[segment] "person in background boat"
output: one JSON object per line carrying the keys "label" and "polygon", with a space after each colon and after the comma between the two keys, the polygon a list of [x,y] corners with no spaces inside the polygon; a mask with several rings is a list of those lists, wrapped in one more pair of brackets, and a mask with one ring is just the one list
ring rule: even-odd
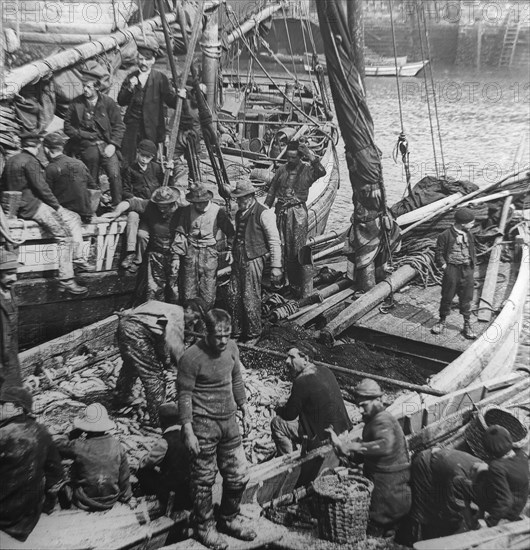
{"label": "person in background boat", "polygon": [[[185,301],[183,305],[187,319],[186,326],[187,330],[197,333],[204,334],[205,330],[205,317],[208,309],[203,299],[199,297],[196,297]],[[185,338],[186,344],[190,343],[191,344],[196,342],[199,337],[197,336],[188,334]]]}
{"label": "person in background boat", "polygon": [[121,200],[122,194],[122,185],[120,171],[120,162],[118,156],[125,128],[119,107],[113,99],[100,92],[99,74],[88,72],[83,72],[83,95],[75,99],[69,106],[64,122],[64,132],[71,140],[71,148],[78,153],[80,158],[88,168],[93,179],[99,184],[100,170],[102,167],[108,177],[113,205],[117,205]]}
{"label": "person in background boat", "polygon": [[[154,161],[157,151],[155,143],[145,138],[138,145],[135,162],[125,167],[123,171],[123,199],[127,200],[134,197],[141,199],[150,199],[154,191],[163,185],[164,179],[164,173],[160,164]],[[142,263],[149,240],[148,229],[144,222],[140,227],[140,216],[138,212],[130,210],[127,215],[126,240],[127,252],[121,266],[131,273],[135,273]]]}
{"label": "person in background boat", "polygon": [[464,451],[436,447],[418,452],[412,461],[411,470],[412,505],[410,515],[413,522],[414,539],[410,545],[418,540],[448,536],[454,534],[461,528],[462,516],[456,501],[455,488],[455,478],[460,477],[471,479],[475,470],[485,464],[482,460]]}
{"label": "person in background boat", "polygon": [[163,403],[159,408],[158,415],[163,437],[156,441],[151,449],[139,459],[137,476],[143,492],[148,495],[155,494],[162,505],[163,510],[166,510],[171,492],[174,493],[173,509],[177,510],[192,509],[189,484],[190,468],[190,457],[187,449],[184,444],[180,427],[178,423],[178,406],[173,403]]}
{"label": "person in background boat", "polygon": [[272,437],[276,445],[278,455],[288,454],[293,451],[293,443],[301,444],[305,436],[308,438],[308,450],[315,448],[330,438],[325,430],[331,425],[336,433],[341,434],[350,430],[352,426],[338,384],[334,375],[327,367],[313,364],[307,354],[296,348],[291,348],[288,352],[286,363],[289,376],[293,382],[291,393],[286,404],[278,408],[271,424]]}
{"label": "person in background boat", "polygon": [[396,419],[387,411],[381,399],[382,391],[378,384],[370,379],[363,379],[354,390],[356,403],[363,411],[364,426],[361,440],[354,441],[340,440],[331,429],[333,447],[339,454],[363,460],[363,474],[374,483],[369,516],[369,533],[377,536],[394,534],[398,522],[407,515],[411,507],[410,470],[410,459],[403,430]]}
{"label": "person in background boat", "polygon": [[475,216],[471,209],[463,207],[456,210],[454,217],[455,224],[440,234],[437,239],[435,255],[435,264],[444,271],[442,282],[442,293],[439,312],[439,320],[431,329],[432,334],[440,334],[445,330],[446,320],[451,310],[451,305],[455,294],[459,297],[460,312],[463,316],[464,322],[462,334],[468,339],[475,339],[476,335],[471,324],[471,306],[474,290],[474,271],[476,260],[474,238],[470,230],[474,224]]}
{"label": "person in background boat", "polygon": [[[230,315],[222,309],[212,309],[206,316],[207,335],[203,339],[186,350],[180,363],[177,381],[177,393],[180,423],[183,427],[185,445],[192,455],[190,484],[198,530],[198,540],[207,547],[218,550],[226,549],[228,544],[219,531],[243,540],[252,540],[257,536],[240,514],[240,504],[248,479],[248,467],[236,417],[237,408],[241,411],[244,437],[251,431],[251,424],[237,345],[230,337],[232,328]],[[212,498],[212,490],[219,467],[223,480],[223,491],[216,528]]]}
{"label": "person in background boat", "polygon": [[[306,244],[308,231],[308,214],[306,204],[310,187],[317,180],[326,174],[326,170],[320,161],[319,157],[310,150],[307,145],[293,141],[288,144],[286,154],[287,163],[279,168],[272,179],[265,202],[266,206],[271,207],[275,204],[277,223],[282,242],[282,249],[286,274],[292,289],[296,296],[300,294],[302,281],[298,256],[301,247]],[[309,159],[310,165],[302,160],[303,156]]]}
{"label": "person in background boat", "polygon": [[271,266],[271,282],[280,283],[282,275],[281,243],[273,211],[260,204],[255,198],[256,190],[250,180],[241,180],[237,182],[236,188],[232,193],[232,197],[236,199],[238,205],[233,252],[233,257],[228,260],[233,260],[229,288],[229,300],[233,323],[233,337],[237,339],[241,338],[248,339],[258,338],[262,331],[261,308],[261,298],[262,278],[267,256],[270,252]]}
{"label": "person in background boat", "polygon": [[118,439],[108,433],[116,427],[114,422],[109,417],[106,408],[99,403],[92,403],[86,407],[82,414],[73,420],[74,429],[64,438],[56,440],[61,456],[74,460],[71,469],[71,483],[61,488],[60,499],[62,507],[69,507],[70,501],[80,509],[87,511],[102,511],[111,509],[117,501],[129,504],[132,509],[136,506],[136,501],[132,495],[129,466],[126,453]]}
{"label": "person in background boat", "polygon": [[49,161],[46,171],[46,180],[51,190],[63,208],[62,217],[72,236],[73,242],[73,258],[74,266],[78,272],[94,272],[96,268],[88,263],[89,249],[89,243],[83,242],[82,223],[90,223],[93,214],[89,189],[95,189],[96,185],[84,163],[77,159],[68,156],[64,154],[65,139],[58,131],[45,136],[43,142],[44,151]]}
{"label": "person in background boat", "polygon": [[155,190],[150,199],[143,199],[132,197],[118,204],[112,212],[104,214],[105,218],[116,219],[122,214],[130,210],[140,214],[140,224],[144,224],[147,228],[149,236],[146,252],[147,276],[147,285],[146,300],[166,301],[170,303],[180,303],[178,283],[180,257],[169,253],[172,240],[170,232],[171,220],[175,214],[180,198],[180,191],[176,188],[164,186]]}
{"label": "person in background boat", "polygon": [[[31,413],[33,400],[31,394],[21,387],[3,386],[0,392],[0,489],[0,530],[18,540],[25,541],[33,530],[42,512],[51,513],[56,503],[56,496],[63,479],[63,471],[60,457],[56,446],[46,428],[35,420]],[[7,547],[9,541],[1,536],[3,548]]]}
{"label": "person in background boat", "polygon": [[167,76],[163,73],[153,68],[158,50],[158,45],[146,45],[138,46],[137,64],[139,69],[129,74],[124,80],[117,97],[118,105],[127,107],[124,117],[125,131],[121,149],[125,165],[130,165],[135,161],[135,157],[139,144],[144,140],[149,140],[155,144],[155,148],[164,142],[166,135],[166,107],[175,108],[177,97]]}
{"label": "person in background boat", "polygon": [[175,236],[171,245],[171,253],[180,257],[180,294],[183,301],[198,297],[204,300],[207,310],[214,306],[216,296],[218,258],[217,241],[216,237],[219,229],[226,236],[227,244],[227,251],[230,263],[234,234],[234,229],[225,209],[212,201],[213,193],[203,184],[199,184],[191,189],[186,195],[186,200],[191,204],[178,209],[172,220],[171,234]]}
{"label": "person in background boat", "polygon": [[13,191],[18,191],[22,193],[21,203],[18,216],[23,219],[32,219],[50,233],[57,244],[57,252],[59,290],[75,295],[81,295],[86,293],[89,289],[76,283],[74,276],[74,268],[72,260],[73,250],[73,241],[67,224],[63,218],[64,209],[52,192],[46,180],[45,169],[38,157],[42,136],[34,133],[25,133],[21,135],[22,151],[8,158],[2,176],[2,190]]}
{"label": "person in background boat", "polygon": [[17,269],[22,265],[18,261],[18,254],[1,248],[0,253],[0,325],[2,334],[0,342],[0,388],[11,386],[22,386],[22,378],[18,356],[18,308],[13,287],[17,280]]}
{"label": "person in background boat", "polygon": [[134,401],[132,391],[138,376],[144,387],[150,424],[158,428],[158,409],[165,400],[166,386],[164,375],[166,370],[176,371],[178,363],[184,351],[184,332],[186,319],[190,318],[181,306],[157,301],[148,301],[120,317],[117,330],[118,344],[123,363],[116,384],[114,405],[119,408],[130,405]]}
{"label": "person in background boat", "polygon": [[[484,434],[483,439],[483,445],[490,458],[487,467],[477,469],[472,479],[460,475],[455,481],[455,490],[463,517],[470,529],[476,529],[480,526],[478,522],[486,513],[485,522],[489,528],[502,523],[519,520],[529,497],[529,480],[528,457],[521,449],[515,449],[510,432],[505,428],[499,425],[490,425]],[[471,511],[471,501],[480,507],[477,515]]]}

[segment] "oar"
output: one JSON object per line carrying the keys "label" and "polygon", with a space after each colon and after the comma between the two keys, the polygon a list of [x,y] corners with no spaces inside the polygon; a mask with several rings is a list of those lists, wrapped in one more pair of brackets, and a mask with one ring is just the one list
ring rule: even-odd
{"label": "oar", "polygon": [[[406,382],[382,376],[346,368],[331,364],[319,361],[312,361],[313,364],[326,367],[333,371],[349,376],[355,377],[368,378],[386,384],[439,397],[446,395],[446,393],[426,386]],[[239,349],[259,353],[263,353],[281,359],[287,359],[288,355],[278,351],[237,342]],[[204,337],[203,333],[185,330],[185,333],[193,336]]]}

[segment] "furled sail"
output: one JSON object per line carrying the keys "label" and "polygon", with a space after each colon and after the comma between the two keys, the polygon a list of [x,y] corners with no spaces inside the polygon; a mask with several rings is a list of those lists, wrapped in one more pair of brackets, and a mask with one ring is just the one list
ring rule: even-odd
{"label": "furled sail", "polygon": [[335,109],[346,151],[346,156],[353,193],[354,212],[352,218],[352,225],[349,235],[349,255],[353,255],[356,270],[362,270],[374,265],[380,265],[387,261],[400,242],[399,228],[387,210],[382,170],[381,153],[375,144],[373,120],[369,111],[364,88],[358,71],[354,64],[352,37],[347,25],[345,15],[338,0],[319,0],[316,4],[325,51],[328,73]]}

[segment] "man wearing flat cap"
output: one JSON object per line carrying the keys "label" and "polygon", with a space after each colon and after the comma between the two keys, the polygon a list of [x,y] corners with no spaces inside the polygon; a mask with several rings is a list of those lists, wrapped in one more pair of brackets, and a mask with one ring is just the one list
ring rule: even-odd
{"label": "man wearing flat cap", "polygon": [[172,254],[180,256],[181,297],[184,302],[197,297],[202,298],[206,305],[207,311],[215,304],[218,261],[217,241],[216,237],[218,230],[222,231],[227,240],[227,248],[231,260],[231,255],[234,233],[234,229],[225,209],[212,201],[213,193],[203,184],[198,184],[185,196],[190,205],[178,209],[173,221],[172,234],[174,236],[171,249]]}
{"label": "man wearing flat cap", "polygon": [[439,320],[431,329],[432,334],[439,334],[444,331],[447,317],[450,313],[453,299],[458,294],[460,311],[464,319],[463,329],[462,333],[464,337],[471,340],[477,338],[471,324],[471,307],[474,291],[474,270],[476,263],[476,256],[473,236],[470,230],[474,224],[475,217],[473,211],[468,208],[458,208],[455,213],[453,226],[447,229],[438,236],[435,254],[435,264],[443,270],[442,293],[439,311]]}
{"label": "man wearing flat cap", "polygon": [[[308,232],[308,216],[306,204],[310,188],[314,182],[325,175],[326,171],[319,158],[305,144],[301,144],[297,141],[293,141],[288,144],[286,154],[287,163],[279,168],[272,179],[265,202],[266,206],[271,207],[275,204],[277,224],[282,242],[282,250],[284,261],[284,267],[292,290],[298,295],[301,291],[301,271],[298,256],[300,250],[306,243]],[[302,160],[302,155],[309,159],[309,164]]]}
{"label": "man wearing flat cap", "polygon": [[57,244],[57,254],[59,290],[75,295],[85,294],[88,289],[75,281],[72,258],[73,252],[73,242],[70,231],[63,218],[64,209],[51,190],[46,180],[45,169],[38,156],[42,139],[40,134],[26,133],[21,135],[22,151],[8,158],[2,176],[2,190],[22,192],[21,206],[17,216],[23,219],[32,219],[50,233]]}
{"label": "man wearing flat cap", "polygon": [[110,182],[110,191],[113,205],[117,205],[122,197],[122,186],[118,153],[121,146],[125,128],[119,107],[113,99],[100,92],[100,75],[93,72],[84,72],[83,95],[75,99],[70,105],[64,121],[64,133],[71,138],[73,148],[79,152],[80,159],[86,164],[95,182],[99,182],[100,169],[104,170]]}
{"label": "man wearing flat cap", "polygon": [[166,107],[176,108],[176,96],[166,75],[159,71],[154,69],[156,48],[149,45],[138,46],[138,55],[137,59],[138,69],[129,74],[124,81],[118,95],[118,104],[127,108],[124,118],[125,126],[125,133],[122,146],[122,152],[125,163],[133,164],[138,144],[146,138],[157,145],[164,143],[166,132]]}
{"label": "man wearing flat cap", "polygon": [[263,272],[268,254],[270,254],[271,282],[279,282],[282,277],[281,243],[273,211],[259,203],[255,198],[256,190],[249,179],[241,179],[237,183],[236,189],[231,193],[238,203],[238,210],[236,214],[236,225],[233,249],[233,260],[229,288],[229,296],[233,327],[233,337],[250,340],[259,337],[262,331],[261,308],[261,296]]}

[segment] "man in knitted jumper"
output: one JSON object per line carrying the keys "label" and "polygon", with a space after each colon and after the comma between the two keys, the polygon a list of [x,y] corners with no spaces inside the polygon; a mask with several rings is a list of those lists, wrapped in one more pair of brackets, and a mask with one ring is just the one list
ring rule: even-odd
{"label": "man in knitted jumper", "polygon": [[473,236],[470,231],[474,224],[475,217],[473,212],[468,208],[461,208],[456,210],[454,218],[455,222],[453,226],[440,234],[437,239],[435,258],[436,265],[444,271],[442,282],[442,294],[439,312],[440,317],[438,322],[431,329],[432,334],[439,334],[444,331],[447,317],[450,313],[452,301],[455,295],[459,296],[460,312],[464,317],[463,336],[468,339],[475,339],[476,335],[471,324],[471,306],[474,290],[474,268],[476,264],[476,256]]}
{"label": "man in knitted jumper", "polygon": [[[229,546],[219,530],[242,540],[252,540],[257,536],[240,514],[240,502],[248,480],[248,467],[236,418],[237,408],[242,412],[244,435],[248,434],[251,427],[237,345],[231,338],[231,317],[225,310],[213,309],[205,317],[207,333],[206,337],[187,349],[180,362],[177,389],[180,422],[183,427],[185,445],[192,455],[190,485],[197,525],[199,542],[215,550],[224,550]],[[219,467],[223,480],[223,493],[220,506],[217,527],[214,518],[212,490]]]}

